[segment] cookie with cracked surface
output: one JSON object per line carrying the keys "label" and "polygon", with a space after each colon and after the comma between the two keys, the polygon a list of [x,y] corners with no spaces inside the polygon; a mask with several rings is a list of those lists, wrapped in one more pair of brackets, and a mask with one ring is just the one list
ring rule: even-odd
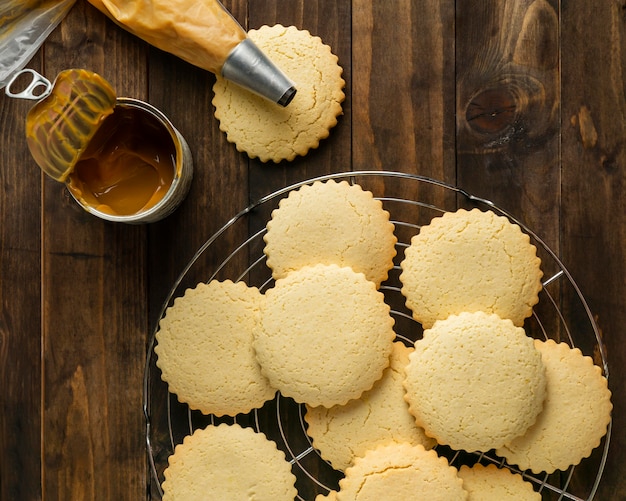
{"label": "cookie with cracked surface", "polygon": [[435,445],[435,441],[425,435],[423,429],[415,425],[415,421],[408,409],[408,405],[404,399],[404,370],[409,360],[409,355],[413,350],[397,340],[393,346],[389,366],[371,390],[364,392],[359,399],[352,400],[344,405],[335,406],[331,408],[307,406],[305,420],[308,425],[307,432],[312,439],[313,446],[319,450],[322,458],[330,462],[335,469],[343,471],[351,465],[355,457],[363,456],[367,451],[390,442],[404,442],[424,445],[428,450]]}
{"label": "cookie with cracked surface", "polygon": [[392,443],[367,452],[364,457],[356,458],[354,464],[346,470],[344,478],[339,481],[340,488],[337,494],[337,501],[378,501],[391,498],[395,501],[412,501],[416,499],[427,499],[431,501],[462,501],[467,499],[467,493],[462,486],[462,480],[458,477],[456,468],[452,467],[444,457],[438,456],[435,450],[426,450],[423,446],[404,443]]}
{"label": "cookie with cracked surface", "polygon": [[496,450],[497,454],[524,470],[529,469],[536,473],[544,472],[551,473],[557,470],[565,470],[590,455],[593,449],[599,446],[602,438],[606,434],[612,411],[611,395],[607,380],[602,374],[601,368],[594,364],[592,358],[583,355],[579,348],[572,348],[565,343],[557,343],[553,340],[541,341],[536,339],[535,344],[542,357],[546,369],[547,385],[544,407],[537,420],[524,434]]}
{"label": "cookie with cracked surface", "polygon": [[541,411],[546,390],[546,377],[541,355],[534,346],[533,339],[527,336],[523,328],[514,326],[510,320],[482,312],[454,314],[447,319],[437,321],[432,328],[424,331],[423,338],[415,342],[415,351],[410,355],[405,378],[406,399],[417,424],[423,427],[427,435],[454,449],[470,451],[486,451],[501,446],[526,432]]}
{"label": "cookie with cracked surface", "polygon": [[542,495],[534,490],[531,483],[526,481],[521,475],[506,468],[499,468],[493,464],[486,465],[476,464],[471,467],[464,465],[459,468],[458,475],[463,481],[463,487],[468,493],[468,501],[541,501]]}
{"label": "cookie with cracked surface", "polygon": [[415,320],[422,323],[425,329],[431,327],[436,320],[463,312],[483,311],[511,319],[515,325],[522,326],[526,317],[531,315],[533,306],[538,302],[538,294],[542,287],[541,281],[542,273],[535,246],[531,244],[529,236],[507,218],[488,211],[461,209],[435,218],[412,238],[401,265],[402,292]]}
{"label": "cookie with cracked surface", "polygon": [[348,402],[372,387],[388,365],[395,335],[389,306],[384,302],[384,297],[364,275],[349,268],[335,265],[314,265],[291,272],[285,278],[277,280],[274,287],[266,291],[264,304],[261,313],[261,327],[254,339],[254,348],[263,373],[274,387],[298,402],[316,406],[322,405],[327,407]]}
{"label": "cookie with cracked surface", "polygon": [[317,148],[320,141],[328,137],[330,129],[336,125],[338,116],[343,112],[341,103],[345,100],[343,71],[330,47],[308,31],[280,25],[269,26],[265,25],[257,29],[249,29],[248,36],[295,84],[297,92],[289,105],[284,108],[218,76],[213,87],[215,114],[228,141],[235,144],[238,151],[247,153],[250,158],[258,158],[263,162],[291,161],[297,156],[306,155],[310,149]]}
{"label": "cookie with cracked surface", "polygon": [[216,426],[210,425],[184,438],[183,443],[176,446],[174,453],[168,459],[168,465],[164,472],[163,501],[183,500],[188,501],[198,501],[208,499],[223,500],[246,499],[259,499],[277,501],[293,501],[297,494],[294,476],[283,452],[278,450],[275,443],[267,438],[264,434],[238,425],[221,424]]}
{"label": "cookie with cracked surface", "polygon": [[256,287],[249,287],[243,282],[234,283],[229,280],[222,282],[214,280],[207,284],[201,283],[192,289],[188,289],[169,307],[160,322],[156,338],[155,352],[157,356],[156,364],[162,370],[162,379],[167,383],[171,392],[176,394],[179,400],[206,414],[225,415],[233,416],[260,407],[274,396],[276,391],[262,374],[252,346],[254,332],[259,326],[260,304],[262,296]]}
{"label": "cookie with cracked surface", "polygon": [[308,265],[321,264],[335,264],[352,267],[356,272],[361,272],[378,286],[386,279],[396,253],[395,245],[397,241],[389,214],[371,192],[362,189],[359,185],[331,180],[324,182],[318,181],[293,191],[279,202],[278,208],[273,211],[264,237],[267,262],[275,278],[282,278],[289,272]]}

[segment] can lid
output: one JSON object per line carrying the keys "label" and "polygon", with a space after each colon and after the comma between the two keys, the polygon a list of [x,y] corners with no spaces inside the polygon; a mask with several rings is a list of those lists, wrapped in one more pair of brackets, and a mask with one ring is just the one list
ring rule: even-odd
{"label": "can lid", "polygon": [[116,95],[110,84],[96,73],[82,69],[70,69],[62,72],[58,75],[49,93],[31,108],[26,117],[26,136],[29,149],[36,162],[43,171],[57,181],[65,182],[83,152],[106,116],[112,114],[116,104]]}

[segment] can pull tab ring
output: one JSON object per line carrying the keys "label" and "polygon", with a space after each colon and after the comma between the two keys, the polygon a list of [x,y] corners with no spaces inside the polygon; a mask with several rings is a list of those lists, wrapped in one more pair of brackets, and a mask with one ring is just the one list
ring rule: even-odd
{"label": "can pull tab ring", "polygon": [[[11,79],[5,88],[5,92],[9,97],[33,100],[41,100],[51,93],[53,85],[50,81],[35,71],[27,68],[16,73]],[[13,84],[14,85],[18,78],[26,74],[30,74],[31,80],[22,91],[15,92],[12,89]]]}

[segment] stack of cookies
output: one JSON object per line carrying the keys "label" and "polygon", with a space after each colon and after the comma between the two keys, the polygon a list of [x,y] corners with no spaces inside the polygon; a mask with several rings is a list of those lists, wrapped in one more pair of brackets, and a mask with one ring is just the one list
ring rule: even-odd
{"label": "stack of cookies", "polygon": [[414,317],[425,329],[406,368],[405,398],[416,421],[436,441],[458,450],[485,452],[495,449],[508,463],[536,473],[563,470],[587,457],[606,433],[612,408],[607,381],[590,357],[564,343],[535,340],[526,335],[522,325],[538,301],[542,274],[535,248],[519,226],[492,212],[460,210],[435,218],[412,239],[401,265],[402,292]]}
{"label": "stack of cookies", "polygon": [[[523,328],[538,301],[542,274],[535,248],[518,226],[490,211],[460,210],[433,219],[412,238],[400,263],[401,291],[415,320],[424,327],[423,336],[410,346],[397,339],[390,309],[381,290],[396,257],[395,228],[381,202],[357,185],[332,180],[303,186],[280,201],[267,225],[264,252],[275,283],[264,292],[241,283],[211,281],[189,290],[168,309],[157,334],[157,364],[171,391],[192,408],[207,414],[235,416],[261,406],[278,392],[304,405],[307,433],[320,456],[344,475],[336,490],[316,499],[343,501],[393,499],[541,499],[541,495],[519,474],[495,465],[469,464],[457,469],[437,452],[439,446],[470,452],[494,451],[509,464],[538,473],[567,469],[589,455],[606,433],[612,408],[606,379],[591,359],[565,343],[532,339]],[[221,424],[197,431],[176,449],[165,472],[164,499],[172,499],[187,485],[185,500],[214,488],[217,498],[290,499],[295,498],[294,478],[283,453],[261,433]],[[252,471],[259,461],[268,466],[260,475],[239,482],[241,471]]]}

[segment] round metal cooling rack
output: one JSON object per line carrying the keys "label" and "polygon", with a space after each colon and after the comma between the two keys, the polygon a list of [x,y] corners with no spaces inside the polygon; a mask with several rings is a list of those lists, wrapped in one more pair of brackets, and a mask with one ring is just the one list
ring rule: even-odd
{"label": "round metal cooling rack", "polygon": [[[608,370],[605,349],[590,310],[578,287],[555,253],[531,230],[489,201],[471,195],[460,189],[428,178],[402,173],[379,171],[362,171],[333,174],[312,179],[282,189],[263,198],[245,209],[230,220],[201,247],[174,284],[162,309],[160,319],[176,297],[182,296],[186,288],[215,279],[241,280],[264,291],[273,286],[273,282],[263,254],[265,226],[278,202],[290,192],[315,181],[334,179],[357,183],[380,199],[391,216],[398,240],[395,264],[381,290],[391,308],[398,338],[409,345],[422,336],[421,326],[413,320],[400,293],[399,266],[411,237],[434,217],[461,207],[488,209],[505,216],[518,225],[529,235],[542,261],[544,280],[539,302],[524,326],[529,335],[541,339],[553,338],[579,348],[586,355],[592,356],[608,378]],[[260,409],[232,418],[217,418],[192,411],[169,392],[155,363],[154,344],[157,327],[152,334],[147,357],[144,381],[144,409],[146,420],[146,441],[153,478],[153,499],[160,499],[162,495],[161,484],[168,457],[179,443],[196,429],[221,422],[236,422],[264,433],[284,451],[297,479],[298,500],[313,501],[317,494],[327,494],[329,490],[336,489],[342,474],[332,469],[317,453],[306,433],[303,406],[279,394]],[[599,484],[608,453],[611,425],[608,432],[591,456],[567,470],[549,475],[519,472],[541,492],[543,500],[592,500]],[[493,453],[475,454],[454,451],[437,445],[438,453],[447,457],[452,465],[491,463],[517,471]]]}

